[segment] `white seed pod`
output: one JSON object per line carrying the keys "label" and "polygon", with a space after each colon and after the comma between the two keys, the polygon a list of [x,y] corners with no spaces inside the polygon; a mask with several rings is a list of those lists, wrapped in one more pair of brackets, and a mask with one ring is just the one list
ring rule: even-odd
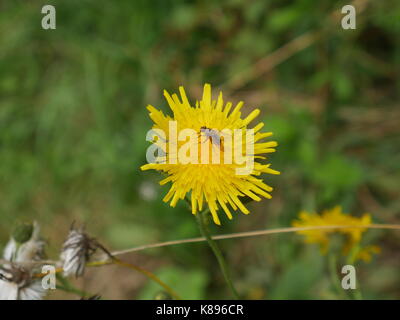
{"label": "white seed pod", "polygon": [[0,300],[42,300],[46,293],[46,289],[43,288],[40,279],[34,279],[31,274],[31,271],[22,267],[18,266],[14,264],[7,264],[0,267]]}
{"label": "white seed pod", "polygon": [[63,248],[61,254],[61,259],[63,266],[63,272],[64,276],[69,276],[73,275],[76,277],[82,276],[85,270],[85,266],[88,261],[93,253],[94,253],[98,246],[97,242],[91,238],[84,232],[82,228],[78,229],[72,227],[65,242],[64,241]]}
{"label": "white seed pod", "polygon": [[45,243],[39,236],[39,225],[35,222],[32,227],[32,231],[26,238],[23,243],[18,243],[12,236],[7,244],[3,253],[3,258],[8,262],[0,264],[0,300],[41,300],[47,291],[42,287],[40,279],[34,279],[32,276],[35,264],[31,262],[40,261],[44,256],[44,251]]}

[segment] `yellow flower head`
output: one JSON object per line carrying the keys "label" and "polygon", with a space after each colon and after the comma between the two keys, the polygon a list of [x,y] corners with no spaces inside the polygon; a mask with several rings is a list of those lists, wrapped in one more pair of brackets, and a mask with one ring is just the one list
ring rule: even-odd
{"label": "yellow flower head", "polygon": [[[369,226],[372,222],[370,214],[365,214],[360,218],[352,216],[348,214],[344,214],[340,206],[337,206],[330,210],[326,210],[321,214],[303,212],[300,212],[298,220],[293,221],[292,225],[295,227],[340,226]],[[319,244],[323,253],[327,252],[329,245],[330,237],[332,234],[339,233],[346,236],[346,242],[343,248],[344,254],[348,254],[352,248],[360,243],[363,234],[366,230],[366,228],[342,228],[338,228],[315,230],[307,230],[297,231],[297,233],[305,236],[305,243],[315,243]],[[369,261],[372,253],[377,253],[379,249],[375,246],[371,246],[360,250],[357,255],[356,258]]]}
{"label": "yellow flower head", "polygon": [[[243,118],[240,110],[244,104],[240,101],[231,112],[232,103],[224,103],[221,92],[216,100],[212,99],[211,87],[208,83],[204,87],[202,101],[196,101],[195,108],[190,105],[183,86],[179,88],[180,98],[175,94],[171,95],[164,90],[164,95],[173,113],[172,117],[166,115],[149,104],[147,108],[154,123],[153,130],[165,132],[165,136],[159,136],[153,139],[153,143],[159,146],[164,153],[163,157],[164,161],[142,165],[141,170],[155,169],[167,174],[166,178],[159,183],[163,185],[172,182],[171,188],[163,200],[174,207],[180,199],[190,195],[192,213],[195,214],[203,209],[203,203],[207,203],[215,223],[221,225],[217,212],[221,206],[229,219],[233,219],[229,208],[238,209],[245,214],[249,213],[240,198],[247,196],[256,201],[261,201],[260,197],[271,198],[272,187],[264,183],[262,179],[258,178],[262,173],[279,174],[279,172],[271,169],[269,164],[260,164],[257,160],[266,158],[262,154],[274,152],[277,145],[276,141],[260,142],[264,138],[271,136],[271,132],[264,133],[260,132],[264,124],[260,123],[252,128],[254,133],[253,140],[254,150],[250,153],[246,153],[248,142],[244,137],[250,130],[249,123],[259,115],[260,109],[253,110],[247,117]],[[225,161],[225,157],[237,155],[235,149],[240,146],[239,153],[243,158],[241,163]],[[234,135],[230,144],[228,137],[223,134],[224,130],[243,132],[240,137]],[[251,170],[244,174],[238,174],[238,169],[243,167],[245,163],[252,163]],[[192,162],[184,163],[176,159],[186,155],[189,150]],[[180,133],[188,129],[193,133],[182,139]],[[191,147],[196,147],[195,151],[192,155]],[[173,140],[177,141],[174,145]]]}
{"label": "yellow flower head", "polygon": [[381,248],[379,246],[373,245],[369,245],[359,250],[356,255],[354,260],[362,260],[365,262],[370,262],[373,254],[378,254],[381,252]]}

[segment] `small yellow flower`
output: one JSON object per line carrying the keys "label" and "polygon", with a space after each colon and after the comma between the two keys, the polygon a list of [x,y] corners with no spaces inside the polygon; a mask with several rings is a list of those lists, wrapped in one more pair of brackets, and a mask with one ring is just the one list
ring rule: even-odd
{"label": "small yellow flower", "polygon": [[[262,179],[258,178],[262,173],[279,174],[279,172],[270,168],[270,164],[261,164],[256,160],[267,159],[262,154],[274,152],[277,145],[276,141],[260,142],[264,138],[271,136],[271,132],[264,133],[260,132],[264,124],[259,122],[254,128],[254,154],[246,155],[247,159],[254,161],[254,165],[250,173],[238,175],[236,169],[242,166],[234,162],[228,164],[223,161],[219,163],[173,163],[166,161],[166,163],[149,163],[141,167],[142,171],[152,169],[161,171],[168,176],[159,183],[163,185],[172,182],[171,188],[163,200],[174,208],[178,201],[190,195],[191,208],[193,214],[203,210],[203,204],[207,203],[215,223],[221,225],[217,212],[221,206],[229,219],[233,219],[230,208],[236,211],[238,207],[243,214],[249,213],[240,198],[247,196],[256,201],[261,201],[260,197],[271,198],[272,187],[264,183]],[[251,121],[255,119],[260,113],[259,109],[254,110],[244,119],[240,111],[243,105],[242,101],[231,111],[232,103],[224,103],[221,92],[216,100],[212,100],[211,86],[207,83],[204,87],[202,100],[196,102],[195,108],[190,105],[183,86],[179,88],[180,98],[175,94],[171,95],[164,90],[164,95],[173,113],[173,117],[167,116],[149,104],[147,108],[154,123],[153,129],[161,130],[166,133],[166,137],[162,139],[154,139],[156,143],[167,142],[163,149],[167,161],[176,156],[176,147],[178,151],[186,142],[178,140],[177,145],[173,150],[168,143],[172,135],[170,128],[171,120],[176,123],[178,133],[184,129],[191,129],[196,132],[195,143],[199,150],[209,137],[201,133],[204,128],[212,129],[211,136],[216,131],[221,132],[226,129],[246,131]],[[219,148],[219,158],[224,160],[224,154],[229,151],[230,146],[222,140],[219,144],[211,144],[211,148]],[[243,138],[238,141],[246,150],[246,142]],[[203,155],[199,154],[195,157],[200,159]]]}
{"label": "small yellow flower", "polygon": [[369,245],[359,250],[355,257],[355,260],[362,260],[366,262],[370,262],[373,254],[378,254],[381,252],[381,248],[379,246],[373,245]]}
{"label": "small yellow flower", "polygon": [[[332,226],[369,226],[372,222],[370,214],[365,214],[360,218],[352,216],[348,214],[344,214],[340,206],[337,206],[330,210],[325,210],[322,214],[310,213],[304,211],[300,212],[298,220],[293,221],[292,225],[295,227]],[[297,231],[297,233],[305,236],[305,243],[315,243],[320,245],[321,252],[325,254],[328,250],[330,240],[330,236],[336,233],[342,234],[346,236],[346,242],[343,248],[343,253],[348,254],[352,248],[360,243],[363,234],[368,228],[332,228],[334,229],[307,230]],[[362,249],[356,254],[356,259],[361,259],[365,261],[369,261],[372,253],[378,253],[379,247],[375,246],[369,246]]]}

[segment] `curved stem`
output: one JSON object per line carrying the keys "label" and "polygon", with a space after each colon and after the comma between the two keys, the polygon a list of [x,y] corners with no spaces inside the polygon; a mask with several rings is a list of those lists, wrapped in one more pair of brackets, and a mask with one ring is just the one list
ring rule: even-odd
{"label": "curved stem", "polygon": [[180,296],[170,287],[160,279],[154,274],[151,272],[145,269],[130,263],[121,260],[114,257],[113,256],[112,260],[108,260],[108,263],[94,262],[88,263],[87,266],[99,266],[107,264],[114,264],[129,268],[136,271],[141,273],[150,279],[157,283],[165,289],[173,298],[177,300],[181,300]]}
{"label": "curved stem", "polygon": [[205,215],[208,211],[208,210],[203,211],[203,212],[196,214],[196,217],[199,227],[201,233],[205,238],[208,244],[216,257],[225,280],[231,292],[235,299],[239,299],[239,296],[235,288],[231,279],[227,265],[222,253],[219,247],[216,242],[212,238],[210,232],[204,221]]}
{"label": "curved stem", "polygon": [[143,274],[150,279],[157,283],[161,286],[173,297],[177,300],[181,300],[180,296],[170,287],[155,275],[149,271],[135,265],[122,261],[118,259],[114,259],[115,264],[123,266],[139,272]]}

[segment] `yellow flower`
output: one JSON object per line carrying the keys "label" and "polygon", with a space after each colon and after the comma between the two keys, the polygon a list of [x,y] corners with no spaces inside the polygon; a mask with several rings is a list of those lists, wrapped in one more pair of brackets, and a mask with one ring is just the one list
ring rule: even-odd
{"label": "yellow flower", "polygon": [[370,262],[373,254],[378,254],[381,252],[381,248],[378,246],[374,245],[370,245],[363,248],[358,251],[355,257],[355,260],[362,260],[366,262]]}
{"label": "yellow flower", "polygon": [[[236,211],[238,207],[243,214],[249,213],[240,198],[247,196],[256,201],[261,201],[260,197],[271,198],[272,187],[264,183],[259,177],[261,173],[278,174],[280,173],[270,168],[270,164],[260,164],[257,160],[266,158],[262,154],[274,152],[277,145],[276,141],[260,142],[264,138],[271,136],[271,132],[264,133],[260,132],[264,124],[259,122],[254,128],[254,153],[244,155],[246,161],[251,159],[254,163],[251,171],[247,174],[237,174],[237,169],[244,166],[235,162],[220,161],[214,164],[207,155],[209,162],[189,163],[173,162],[180,150],[188,142],[178,140],[176,145],[170,144],[174,134],[171,130],[171,123],[175,122],[178,134],[184,129],[190,129],[196,132],[195,139],[189,141],[189,147],[195,146],[202,151],[194,156],[195,160],[201,160],[204,153],[202,148],[207,141],[209,150],[219,149],[218,159],[225,159],[224,155],[233,154],[231,149],[237,141],[241,148],[246,149],[247,142],[243,137],[236,139],[230,144],[225,141],[225,136],[215,134],[227,129],[233,131],[238,130],[244,133],[249,131],[249,123],[259,115],[260,109],[253,110],[247,117],[243,118],[240,110],[244,104],[240,101],[231,112],[232,103],[224,103],[221,92],[216,100],[212,99],[210,84],[205,83],[202,100],[196,102],[195,107],[191,107],[183,87],[179,87],[180,98],[175,94],[171,95],[164,90],[164,95],[173,113],[172,117],[166,115],[149,104],[147,108],[154,123],[153,130],[161,130],[166,133],[165,137],[154,139],[153,143],[158,144],[165,153],[164,162],[160,163],[149,163],[141,167],[142,170],[155,169],[167,174],[166,178],[159,183],[163,185],[172,182],[171,188],[163,200],[174,208],[178,201],[190,195],[191,208],[193,214],[203,210],[203,204],[207,203],[215,223],[221,225],[217,212],[221,206],[229,219],[233,219],[230,208]],[[216,136],[222,140],[218,143],[208,143],[209,136]],[[211,130],[208,135],[204,134],[204,129]]]}
{"label": "yellow flower", "polygon": [[[330,210],[326,210],[321,214],[303,212],[300,212],[298,220],[293,221],[292,225],[295,227],[330,226],[367,226],[371,224],[372,220],[370,214],[365,214],[360,218],[352,216],[348,214],[344,214],[340,206],[337,206]],[[363,234],[366,230],[366,228],[331,228],[333,229],[310,230],[297,231],[297,233],[305,236],[305,243],[315,243],[319,244],[322,252],[326,253],[328,250],[330,238],[331,234],[339,233],[346,236],[346,242],[343,248],[343,253],[348,254],[352,248],[360,243]],[[362,259],[366,261],[370,258],[371,253],[376,253],[380,249],[374,245],[360,250],[358,253],[356,258]]]}

